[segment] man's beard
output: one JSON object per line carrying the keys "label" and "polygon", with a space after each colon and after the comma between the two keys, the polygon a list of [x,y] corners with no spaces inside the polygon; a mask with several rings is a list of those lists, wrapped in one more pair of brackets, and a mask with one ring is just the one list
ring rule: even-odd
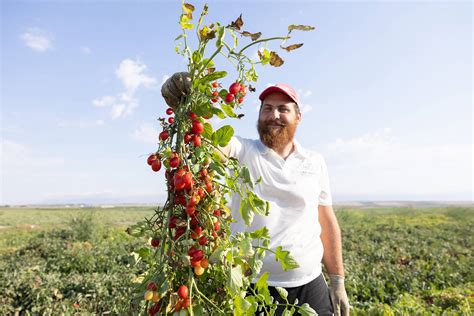
{"label": "man's beard", "polygon": [[[284,148],[288,143],[292,142],[296,129],[297,124],[295,123],[284,124],[278,123],[274,121],[268,121],[264,122],[258,119],[257,126],[258,132],[261,140],[263,144],[272,149],[277,150]],[[280,124],[283,126],[275,127],[268,127],[272,124]]]}

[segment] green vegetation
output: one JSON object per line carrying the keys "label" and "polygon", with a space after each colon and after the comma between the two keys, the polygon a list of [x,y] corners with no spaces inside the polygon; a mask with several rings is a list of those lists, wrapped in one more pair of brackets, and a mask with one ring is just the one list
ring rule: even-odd
{"label": "green vegetation", "polygon": [[[65,313],[124,314],[130,307],[135,277],[145,269],[142,265],[136,265],[132,251],[148,243],[148,238],[138,239],[127,235],[124,230],[131,224],[153,214],[153,207],[118,207],[106,209],[48,209],[0,208],[0,287],[2,291],[0,298],[0,315],[16,313],[51,314]],[[474,305],[473,239],[471,230],[474,225],[474,208],[422,208],[340,209],[336,211],[343,231],[347,289],[353,309],[353,315],[412,315],[416,314],[453,315],[471,315]]]}

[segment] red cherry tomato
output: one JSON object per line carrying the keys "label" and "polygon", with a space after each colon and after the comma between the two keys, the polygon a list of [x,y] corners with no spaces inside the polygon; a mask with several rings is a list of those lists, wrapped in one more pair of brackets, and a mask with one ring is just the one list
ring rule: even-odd
{"label": "red cherry tomato", "polygon": [[169,117],[168,120],[169,123],[172,124],[174,123],[174,117]]}
{"label": "red cherry tomato", "polygon": [[227,103],[231,103],[235,98],[235,95],[231,93],[228,93],[225,98],[225,102]]}
{"label": "red cherry tomato", "polygon": [[200,121],[196,120],[194,120],[192,126],[192,130],[193,134],[197,134],[197,135],[201,134],[204,130],[204,126],[203,125]]}
{"label": "red cherry tomato", "polygon": [[169,134],[169,132],[167,131],[162,131],[159,135],[160,140],[165,141],[167,138],[168,140]]}
{"label": "red cherry tomato", "polygon": [[151,154],[148,158],[147,160],[147,164],[151,166],[153,162],[153,161],[157,159],[157,156],[155,154]]}
{"label": "red cherry tomato", "polygon": [[173,109],[172,108],[168,108],[166,111],[166,114],[171,115],[174,113]]}
{"label": "red cherry tomato", "polygon": [[198,135],[193,135],[192,139],[193,143],[194,146],[197,147],[201,146],[201,137]]}
{"label": "red cherry tomato", "polygon": [[151,167],[153,171],[157,172],[161,169],[161,165],[162,165],[160,160],[157,159],[153,161]]}
{"label": "red cherry tomato", "polygon": [[218,81],[217,83],[216,81],[212,83],[212,87],[215,88],[217,88],[219,86]]}
{"label": "red cherry tomato", "polygon": [[177,294],[178,292],[179,297],[183,298],[181,299],[186,299],[188,297],[189,293],[188,287],[185,285],[181,285],[178,289]]}
{"label": "red cherry tomato", "polygon": [[234,95],[238,93],[241,89],[241,85],[237,82],[235,82],[231,84],[229,88],[229,93],[234,94]]}

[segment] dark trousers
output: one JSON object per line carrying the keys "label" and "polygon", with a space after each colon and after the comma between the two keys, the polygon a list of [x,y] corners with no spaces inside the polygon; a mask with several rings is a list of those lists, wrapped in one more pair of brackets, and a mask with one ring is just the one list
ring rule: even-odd
{"label": "dark trousers", "polygon": [[[329,289],[322,273],[321,275],[312,281],[304,285],[290,288],[285,288],[288,293],[287,299],[292,305],[297,297],[298,300],[298,305],[302,305],[303,303],[307,303],[316,311],[318,315],[333,315],[333,309],[330,298]],[[270,294],[277,301],[281,303],[284,302],[275,288],[269,286]],[[276,311],[275,315],[282,315],[284,308],[280,306]]]}

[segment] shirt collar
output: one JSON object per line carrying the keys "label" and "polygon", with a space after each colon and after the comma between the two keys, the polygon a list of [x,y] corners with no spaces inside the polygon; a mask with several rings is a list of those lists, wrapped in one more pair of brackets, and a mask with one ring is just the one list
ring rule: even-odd
{"label": "shirt collar", "polygon": [[[295,147],[294,150],[292,154],[294,154],[303,158],[307,158],[308,157],[308,153],[307,152],[296,139],[293,139],[293,143]],[[261,142],[260,138],[258,141],[258,148],[260,151],[262,155],[266,155],[270,153],[272,150]]]}

